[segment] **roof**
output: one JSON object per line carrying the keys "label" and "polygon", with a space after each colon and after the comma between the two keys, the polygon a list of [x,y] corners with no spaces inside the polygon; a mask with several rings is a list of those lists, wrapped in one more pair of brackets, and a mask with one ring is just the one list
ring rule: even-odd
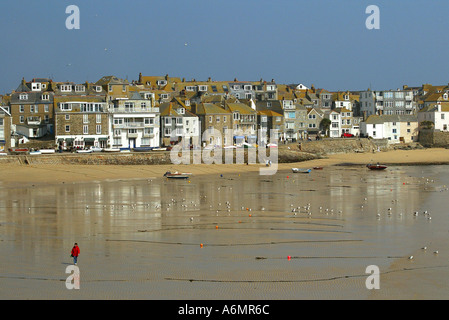
{"label": "roof", "polygon": [[[166,102],[159,105],[160,115],[162,117],[166,116],[183,117],[196,117],[198,116],[190,112],[186,109],[182,105],[171,102]],[[184,109],[184,113],[179,113],[177,109],[182,108]]]}
{"label": "roof", "polygon": [[382,124],[388,122],[417,122],[417,116],[415,115],[371,115],[366,119],[365,123],[370,124]]}
{"label": "roof", "polygon": [[259,113],[257,114],[261,115],[265,115],[271,117],[283,117],[283,115],[271,110],[261,110],[257,112]]}
{"label": "roof", "polygon": [[247,105],[246,105],[242,103],[226,103],[226,107],[229,111],[234,112],[238,112],[241,114],[249,114],[247,115],[255,114],[258,112]]}
{"label": "roof", "polygon": [[197,115],[215,114],[230,114],[231,112],[220,107],[215,104],[211,103],[201,103],[196,106],[196,113]]}
{"label": "roof", "polygon": [[94,84],[99,85],[118,85],[129,84],[128,80],[124,80],[119,78],[115,76],[105,76],[103,77]]}
{"label": "roof", "polygon": [[[427,106],[418,111],[419,112],[436,112],[437,110],[438,104],[430,104],[430,105]],[[449,112],[449,102],[441,102],[439,104],[441,107],[441,112]]]}

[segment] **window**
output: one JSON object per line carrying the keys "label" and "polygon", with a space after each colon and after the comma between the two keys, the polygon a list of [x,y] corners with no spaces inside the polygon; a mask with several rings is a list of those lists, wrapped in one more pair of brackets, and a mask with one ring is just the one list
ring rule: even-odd
{"label": "window", "polygon": [[168,99],[168,94],[162,94],[160,95],[161,99]]}
{"label": "window", "polygon": [[377,136],[376,135],[376,131],[373,131],[373,137]]}
{"label": "window", "polygon": [[37,113],[39,112],[38,109],[39,111],[38,105],[35,105],[35,109],[34,109],[36,114]]}
{"label": "window", "polygon": [[206,91],[207,91],[207,85],[200,85],[198,90],[203,92]]}
{"label": "window", "polygon": [[407,133],[411,133],[411,129],[407,129]]}
{"label": "window", "polygon": [[216,116],[216,122],[219,123],[220,121],[220,116]]}
{"label": "window", "polygon": [[83,123],[89,123],[88,115],[87,114],[83,114]]}
{"label": "window", "polygon": [[244,90],[248,91],[252,90],[252,86],[250,85],[244,85]]}
{"label": "window", "polygon": [[316,119],[316,115],[315,114],[311,115],[313,114],[309,114],[308,117],[310,119]]}
{"label": "window", "polygon": [[112,92],[112,85],[108,85],[108,91],[111,92]]}
{"label": "window", "polygon": [[20,116],[19,121],[21,122],[19,123],[24,123],[24,116]]}
{"label": "window", "polygon": [[113,145],[116,146],[120,146],[122,145],[121,141],[121,137],[115,137],[113,140]]}
{"label": "window", "polygon": [[24,112],[24,107],[25,109],[24,105],[20,105],[19,108],[19,112],[22,113]]}
{"label": "window", "polygon": [[44,120],[47,124],[49,121],[49,115],[45,115],[44,118]]}
{"label": "window", "polygon": [[72,109],[72,105],[68,103],[64,103],[60,104],[60,107],[61,111],[71,111]]}
{"label": "window", "polygon": [[34,105],[30,105],[30,113],[34,113]]}
{"label": "window", "polygon": [[101,114],[96,114],[96,123],[101,123],[102,118],[101,120]]}
{"label": "window", "polygon": [[42,100],[49,100],[49,94],[43,94],[41,97]]}
{"label": "window", "polygon": [[26,94],[20,94],[19,97],[20,100],[27,100],[28,99],[28,95]]}
{"label": "window", "polygon": [[66,125],[65,128],[65,132],[70,132],[70,125]]}
{"label": "window", "polygon": [[89,130],[88,132],[88,125],[83,125],[83,134],[88,134]]}
{"label": "window", "polygon": [[66,121],[70,120],[70,115],[68,114],[65,115],[65,119]]}
{"label": "window", "polygon": [[397,133],[397,129],[392,129],[392,133]]}
{"label": "window", "polygon": [[85,86],[83,85],[76,85],[75,88],[75,92],[84,92],[85,90]]}
{"label": "window", "polygon": [[61,85],[60,88],[61,92],[71,92],[72,90],[72,86],[70,85]]}
{"label": "window", "polygon": [[44,112],[47,113],[49,112],[49,105],[44,105]]}
{"label": "window", "polygon": [[122,85],[122,92],[126,92],[126,85]]}
{"label": "window", "polygon": [[96,125],[96,134],[101,134],[101,125]]}
{"label": "window", "polygon": [[444,120],[445,119],[445,115],[443,112],[441,115],[441,119]]}
{"label": "window", "polygon": [[223,116],[223,123],[226,123],[227,121],[227,116]]}
{"label": "window", "polygon": [[114,136],[120,136],[121,134],[121,129],[114,129],[114,133],[113,131]]}
{"label": "window", "polygon": [[101,86],[96,86],[95,89],[96,92],[101,92],[102,90]]}
{"label": "window", "polygon": [[209,123],[212,123],[212,116],[209,116]]}

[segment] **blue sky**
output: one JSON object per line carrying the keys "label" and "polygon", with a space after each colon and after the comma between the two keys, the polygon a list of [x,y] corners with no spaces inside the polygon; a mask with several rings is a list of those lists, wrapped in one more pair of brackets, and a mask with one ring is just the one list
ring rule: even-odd
{"label": "blue sky", "polygon": [[[173,0],[169,1],[141,0],[126,1],[86,0],[1,0],[0,5],[0,31],[2,42],[0,53],[0,95],[9,92],[17,87],[23,77],[28,80],[34,77],[49,77],[56,81],[95,82],[106,74],[136,80],[140,71],[144,75],[169,75],[189,79],[206,80],[209,76],[214,80],[245,80],[274,79],[279,83],[301,83],[334,91],[338,90],[395,89],[403,85],[418,86],[424,83],[439,84],[449,83],[449,67],[446,61],[449,51],[449,44],[447,40],[449,0],[390,0],[386,1],[342,0],[280,0],[276,1],[258,0]],[[67,6],[74,4],[80,8],[80,30],[68,30],[65,26]],[[364,24],[369,15],[364,12],[369,5],[377,5],[380,10],[380,30],[368,30]]]}

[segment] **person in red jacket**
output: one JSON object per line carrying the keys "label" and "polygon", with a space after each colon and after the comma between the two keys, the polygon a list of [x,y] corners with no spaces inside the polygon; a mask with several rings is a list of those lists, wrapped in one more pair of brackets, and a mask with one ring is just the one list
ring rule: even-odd
{"label": "person in red jacket", "polygon": [[73,257],[74,261],[75,266],[77,263],[77,259],[80,253],[80,250],[77,244],[78,243],[75,243],[71,251],[71,257]]}

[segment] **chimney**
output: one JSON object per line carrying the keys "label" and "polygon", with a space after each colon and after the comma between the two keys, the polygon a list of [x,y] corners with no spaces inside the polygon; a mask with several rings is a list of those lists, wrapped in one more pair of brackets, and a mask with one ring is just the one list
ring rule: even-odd
{"label": "chimney", "polygon": [[165,76],[165,80],[168,80],[169,77],[167,73]]}

